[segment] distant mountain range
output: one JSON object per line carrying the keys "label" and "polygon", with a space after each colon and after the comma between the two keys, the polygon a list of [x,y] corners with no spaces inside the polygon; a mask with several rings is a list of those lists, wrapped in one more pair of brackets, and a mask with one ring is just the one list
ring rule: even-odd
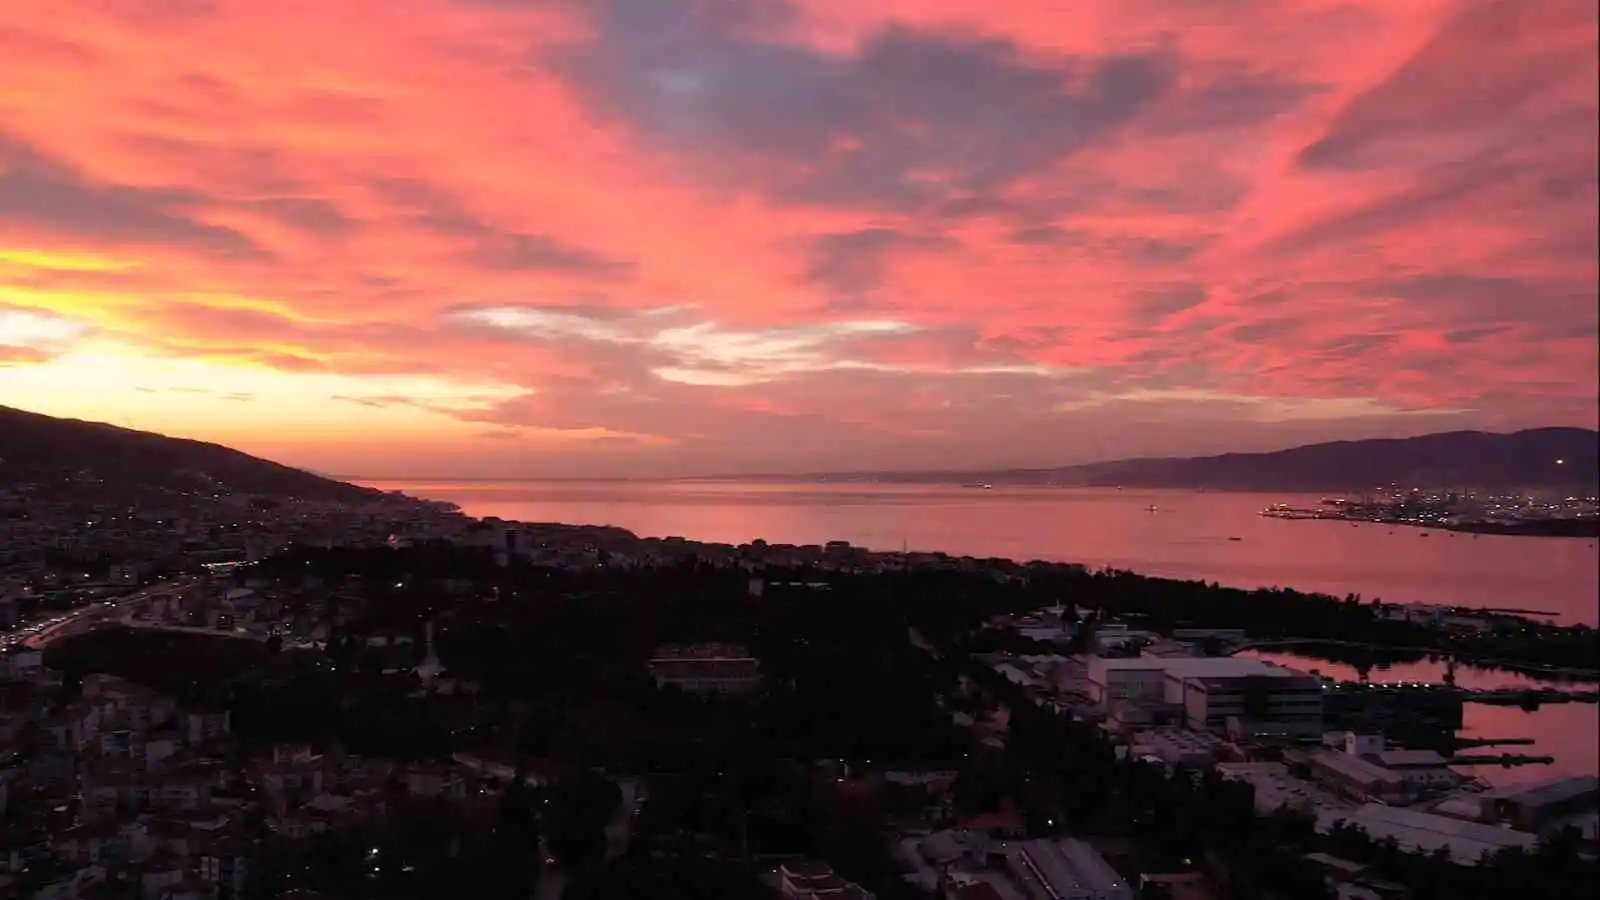
{"label": "distant mountain range", "polygon": [[[868,472],[782,476],[791,480],[863,482],[1170,488],[1296,492],[1358,491],[1389,484],[1436,488],[1536,488],[1595,494],[1600,483],[1600,432],[1575,428],[1540,428],[1507,434],[1461,431],[1406,438],[1329,442],[1264,453],[1238,453],[1192,458],[1143,458],[1053,468],[914,472]],[[50,417],[0,406],[0,488],[24,482],[85,487],[85,476],[105,482],[98,490],[205,490],[221,486],[230,491],[286,498],[359,502],[380,498],[381,492],[258,458],[220,445],[170,437],[105,424]]]}
{"label": "distant mountain range", "polygon": [[1507,434],[1461,431],[1406,438],[1339,441],[1257,453],[1237,453],[1191,458],[1143,458],[1052,468],[900,473],[854,473],[808,476],[832,481],[1017,485],[1054,485],[1098,487],[1186,488],[1243,491],[1313,492],[1357,491],[1390,484],[1434,488],[1514,488],[1576,490],[1589,495],[1596,493],[1599,432],[1576,428],[1539,428]]}
{"label": "distant mountain range", "polygon": [[0,406],[0,487],[33,482],[57,492],[89,488],[89,480],[98,479],[104,486],[94,489],[113,494],[150,490],[203,491],[221,487],[232,492],[318,501],[366,502],[379,498],[382,493],[258,458],[220,445],[170,437],[105,424],[51,417]]}

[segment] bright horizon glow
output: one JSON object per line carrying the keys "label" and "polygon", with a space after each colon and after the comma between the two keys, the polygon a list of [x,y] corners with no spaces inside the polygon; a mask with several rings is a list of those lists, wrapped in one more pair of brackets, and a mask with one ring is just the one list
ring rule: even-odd
{"label": "bright horizon glow", "polygon": [[68,24],[49,0],[10,0],[0,53],[0,404],[230,444],[293,465],[366,477],[649,476],[1060,465],[1122,457],[1272,449],[1321,440],[1562,425],[1595,427],[1600,416],[1598,12],[1582,0],[1453,0],[1237,3],[1220,25],[1212,6],[1140,0],[882,0],[411,1],[137,3],[82,0]]}

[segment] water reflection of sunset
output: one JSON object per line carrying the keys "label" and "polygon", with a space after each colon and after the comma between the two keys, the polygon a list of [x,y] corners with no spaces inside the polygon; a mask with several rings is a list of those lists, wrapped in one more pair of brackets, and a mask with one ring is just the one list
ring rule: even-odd
{"label": "water reflection of sunset", "polygon": [[[1503,748],[1514,754],[1549,755],[1555,758],[1551,765],[1504,766],[1476,766],[1463,770],[1496,784],[1524,783],[1559,776],[1600,774],[1600,708],[1591,703],[1544,704],[1530,712],[1519,707],[1469,703],[1465,705],[1462,736],[1480,738],[1533,738],[1534,745]],[[1544,686],[1569,687],[1573,685],[1544,681],[1513,672],[1457,667],[1456,683],[1463,688],[1484,689],[1512,686]],[[1444,681],[1446,665],[1442,662],[1425,661],[1372,668],[1369,677],[1372,682],[1416,681],[1437,683]],[[1343,680],[1357,680],[1357,671],[1351,666],[1291,654],[1243,653],[1305,671],[1315,670],[1325,676]],[[1497,747],[1483,752],[1500,752]]]}

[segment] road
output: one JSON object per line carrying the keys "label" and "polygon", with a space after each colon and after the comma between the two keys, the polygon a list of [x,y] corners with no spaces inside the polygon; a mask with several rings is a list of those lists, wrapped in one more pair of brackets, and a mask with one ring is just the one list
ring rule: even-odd
{"label": "road", "polygon": [[201,580],[196,576],[186,576],[148,587],[119,599],[102,601],[58,615],[50,619],[26,624],[0,636],[0,650],[19,645],[30,649],[41,650],[60,638],[75,634],[98,622],[121,617],[139,604],[160,596],[169,596],[194,587]]}

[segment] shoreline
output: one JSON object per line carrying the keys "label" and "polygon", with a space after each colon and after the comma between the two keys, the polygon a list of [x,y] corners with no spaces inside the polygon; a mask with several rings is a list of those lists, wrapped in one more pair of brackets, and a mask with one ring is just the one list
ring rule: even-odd
{"label": "shoreline", "polygon": [[[631,528],[528,522],[469,515],[456,506],[433,501],[436,508],[446,508],[474,528],[493,528],[495,524],[526,530],[611,532],[613,537],[650,546],[641,551],[646,557],[664,545],[678,553],[695,546],[697,556],[709,553],[730,564],[760,565],[770,554],[793,570],[813,567],[855,576],[910,574],[921,568],[936,572],[950,568],[990,571],[996,577],[1018,575],[1038,567],[1106,579],[1134,578],[1159,591],[1188,590],[1238,596],[1261,595],[1312,604],[1307,610],[1354,607],[1368,610],[1357,631],[1371,631],[1369,641],[1296,634],[1293,621],[1267,627],[1259,619],[1273,616],[1266,607],[1253,612],[1240,607],[1233,621],[1206,622],[1181,616],[1203,616],[1201,608],[1177,615],[1199,627],[1236,627],[1258,621],[1249,643],[1341,644],[1408,654],[1447,655],[1488,668],[1583,681],[1600,681],[1600,672],[1592,653],[1558,659],[1543,651],[1522,659],[1519,653],[1529,631],[1548,639],[1569,640],[1584,627],[1541,620],[1539,611],[1433,603],[1361,602],[1351,593],[1342,600],[1334,593],[1259,586],[1253,589],[1224,586],[1210,579],[1156,574],[1160,566],[1135,568],[1110,564],[1093,568],[1081,561],[1030,559],[874,548],[837,541],[800,545],[751,539],[737,543],[698,540],[690,537],[642,537]],[[1410,613],[1395,617],[1384,611],[1418,607],[1434,613],[1421,632]],[[1131,610],[1108,604],[1107,611],[1172,616],[1174,611],[1139,610],[1137,601]],[[1409,626],[1414,630],[1403,637],[1398,630]],[[1449,617],[1472,620],[1464,623],[1446,621]],[[1395,632],[1386,640],[1381,634],[1386,629]],[[1325,634],[1339,634],[1348,624]]]}
{"label": "shoreline", "polygon": [[1395,520],[1370,519],[1348,516],[1308,514],[1271,514],[1263,512],[1262,517],[1287,521],[1312,521],[1409,528],[1433,531],[1479,535],[1592,541],[1600,537],[1600,520],[1586,519],[1520,523],[1426,523]]}
{"label": "shoreline", "polygon": [[[998,557],[975,553],[933,548],[911,548],[854,544],[856,549],[884,555],[935,555],[956,559],[995,560],[1021,566],[1033,562],[1075,566],[1091,571],[1108,570],[1127,571],[1145,578],[1181,582],[1215,583],[1222,587],[1246,592],[1267,589],[1269,584],[1248,584],[1242,581],[1225,581],[1213,575],[1163,571],[1163,563],[1154,560],[1132,561],[1112,560],[1097,564],[1079,559],[1032,557]],[[618,524],[501,519],[497,516],[478,515],[466,510],[457,501],[414,494],[395,488],[380,488],[384,493],[441,508],[481,525],[492,519],[507,524],[523,526],[551,525],[576,529],[605,529],[625,532],[639,540],[667,540],[673,537],[704,545],[738,547],[759,540],[758,536],[746,537],[741,543],[670,534],[648,535]],[[1459,602],[1421,599],[1385,600],[1385,605],[1447,608],[1465,613],[1522,619],[1534,624],[1567,627],[1586,624],[1580,620],[1563,623],[1557,622],[1570,614],[1490,605],[1467,605]],[[1327,516],[1305,516],[1323,522],[1348,522],[1354,525],[1404,525],[1408,527],[1467,532],[1465,527],[1450,528],[1410,523],[1387,523]],[[1337,598],[1340,594],[1327,590],[1312,589],[1303,593]],[[1548,536],[1484,532],[1496,537]],[[768,541],[788,546],[805,547],[808,543]],[[1291,518],[1262,514],[1263,518]],[[820,546],[827,542],[810,542]]]}
{"label": "shoreline", "polygon": [[[1226,655],[1251,652],[1271,653],[1286,649],[1299,655],[1315,656],[1314,647],[1348,647],[1420,655],[1424,658],[1435,656],[1455,658],[1462,665],[1486,671],[1507,671],[1556,683],[1565,681],[1600,684],[1600,668],[1563,667],[1539,664],[1426,647],[1390,645],[1326,638],[1286,638],[1252,642],[1229,649]],[[1312,653],[1298,653],[1303,649],[1312,649]]]}

